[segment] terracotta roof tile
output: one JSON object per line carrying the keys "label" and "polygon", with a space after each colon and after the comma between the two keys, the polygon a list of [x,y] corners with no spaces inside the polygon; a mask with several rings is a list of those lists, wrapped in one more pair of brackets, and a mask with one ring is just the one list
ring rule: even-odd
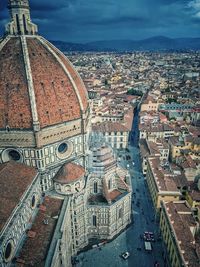
{"label": "terracotta roof tile", "polygon": [[93,125],[92,128],[93,131],[100,132],[127,132],[129,131],[125,126],[118,122],[103,122],[96,125]]}
{"label": "terracotta roof tile", "polygon": [[62,68],[60,64],[54,56],[44,47],[40,41],[34,38],[27,38],[28,47],[33,80],[36,99],[38,116],[39,118],[40,126],[43,127],[77,119],[81,117],[80,110],[80,105],[77,96],[71,83],[69,79]]}
{"label": "terracotta roof tile", "polygon": [[[76,92],[74,86],[70,80],[70,75],[78,90],[83,107],[83,111],[85,112],[88,106],[88,99],[86,89],[80,77],[71,64],[64,56],[61,52],[55,51],[54,47],[46,41],[46,45],[51,47],[54,52],[50,52],[42,42],[39,37],[26,37],[32,77],[36,101],[36,107],[41,128],[77,119],[81,117],[81,106]],[[0,51],[0,129],[5,129],[7,125],[12,129],[32,129],[32,124],[33,124],[29,93],[27,82],[24,59],[21,42],[19,37],[12,37],[3,47]],[[69,75],[66,74],[59,61],[55,56],[54,51],[58,56],[63,64],[64,64],[68,71]]]}
{"label": "terracotta roof tile", "polygon": [[191,232],[190,227],[194,227],[196,224],[196,222],[193,216],[191,211],[186,205],[186,204],[169,202],[165,204],[167,208],[167,212],[170,216],[170,220],[174,230],[177,239],[179,243],[181,250],[185,252],[182,255],[185,261],[188,262],[188,266],[195,267],[199,267],[199,259],[196,253],[196,245],[197,247],[199,241],[196,240],[197,243],[195,245],[195,239]]}
{"label": "terracotta roof tile", "polygon": [[68,70],[76,85],[78,89],[79,93],[80,94],[84,109],[85,112],[88,106],[88,102],[87,89],[86,89],[84,84],[80,77],[76,71],[72,64],[65,55],[58,50],[51,44],[49,44],[54,51],[59,57],[65,66],[67,70]]}
{"label": "terracotta roof tile", "polygon": [[20,39],[16,37],[10,39],[0,52],[0,115],[0,129],[5,129],[7,125],[11,128],[19,129],[20,128],[28,129],[32,128],[32,117],[26,78],[25,73],[24,64]]}
{"label": "terracotta roof tile", "polygon": [[85,171],[83,167],[74,163],[67,163],[63,165],[55,177],[54,180],[58,182],[63,184],[68,183],[70,183],[79,179],[83,177],[85,173]]}
{"label": "terracotta roof tile", "polygon": [[149,160],[148,158],[151,168],[152,172],[153,172],[158,189],[158,191],[170,191],[174,193],[179,193],[179,191],[177,188],[177,186],[173,178],[174,176],[170,171],[161,166],[161,163],[159,158],[157,157],[149,157]]}
{"label": "terracotta roof tile", "polygon": [[109,197],[112,201],[118,197],[118,196],[122,194],[119,190],[116,189],[110,192],[109,193]]}
{"label": "terracotta roof tile", "polygon": [[[46,211],[39,210],[39,212],[33,225],[31,231],[35,232],[35,236],[27,237],[17,260],[17,262],[22,261],[25,263],[24,266],[44,267],[45,261],[55,228],[57,223],[57,219],[53,218],[55,215],[59,215],[60,211],[62,207],[63,200],[54,198],[45,198],[43,205],[46,206]],[[16,266],[21,266],[21,265],[17,263]]]}
{"label": "terracotta roof tile", "polygon": [[12,161],[8,162],[0,165],[0,204],[1,202],[0,209],[0,229],[1,231],[10,216],[12,212],[18,204],[22,196],[28,188],[33,180],[36,176],[37,172],[34,168],[26,166],[26,165]]}

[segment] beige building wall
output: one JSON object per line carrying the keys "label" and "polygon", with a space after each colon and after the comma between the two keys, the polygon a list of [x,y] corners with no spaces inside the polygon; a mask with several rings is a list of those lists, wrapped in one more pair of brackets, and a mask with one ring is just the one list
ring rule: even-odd
{"label": "beige building wall", "polygon": [[164,202],[179,200],[181,193],[177,191],[163,191],[163,190],[159,188],[159,184],[157,183],[155,175],[150,166],[149,162],[147,162],[147,171],[146,178],[148,187],[153,203],[155,210],[158,211],[160,210],[161,201],[166,201]]}
{"label": "beige building wall", "polygon": [[104,136],[105,136],[105,139],[108,144],[110,144],[112,148],[117,149],[124,149],[128,147],[129,132],[106,132]]}
{"label": "beige building wall", "polygon": [[162,204],[161,212],[160,217],[160,228],[163,239],[167,249],[168,255],[169,260],[171,264],[171,267],[182,267],[182,261],[181,257],[179,253],[179,250],[176,243],[175,238],[173,231],[173,230],[170,225],[170,219],[169,219],[165,210],[164,204]]}
{"label": "beige building wall", "polygon": [[152,101],[150,101],[146,104],[143,103],[141,106],[141,111],[157,111],[160,104],[161,103],[152,103]]}

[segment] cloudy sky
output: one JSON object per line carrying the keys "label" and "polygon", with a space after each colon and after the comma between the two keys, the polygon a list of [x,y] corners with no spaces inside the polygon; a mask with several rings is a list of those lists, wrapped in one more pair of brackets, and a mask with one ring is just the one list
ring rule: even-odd
{"label": "cloudy sky", "polygon": [[[30,0],[31,12],[32,21],[38,25],[40,34],[51,40],[59,40],[75,42],[85,42],[99,40],[124,39],[141,39],[159,35],[170,37],[200,37],[200,0]],[[0,0],[0,36],[4,31],[4,25],[8,20],[9,16],[6,7],[8,0]]]}

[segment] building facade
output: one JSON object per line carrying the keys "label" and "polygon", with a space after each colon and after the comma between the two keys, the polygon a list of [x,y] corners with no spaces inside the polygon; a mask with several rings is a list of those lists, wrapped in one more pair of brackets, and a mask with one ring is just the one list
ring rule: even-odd
{"label": "building facade", "polygon": [[162,165],[160,161],[159,157],[149,157],[148,159],[146,179],[149,190],[153,203],[154,207],[157,212],[160,212],[160,209],[161,201],[175,201],[180,199],[181,195],[181,193],[176,184],[174,180],[173,181],[174,176],[167,166]]}
{"label": "building facade", "polygon": [[199,266],[200,262],[200,251],[196,239],[198,235],[199,228],[199,224],[195,219],[190,208],[186,201],[178,201],[174,202],[167,202],[169,203],[162,202],[161,205],[160,228],[166,248],[169,262],[171,267],[195,267]]}
{"label": "building facade", "polygon": [[93,136],[99,136],[97,135],[104,136],[105,140],[112,148],[117,149],[124,149],[128,148],[129,135],[130,131],[128,128],[121,124],[117,122],[105,122],[94,125],[92,127]]}

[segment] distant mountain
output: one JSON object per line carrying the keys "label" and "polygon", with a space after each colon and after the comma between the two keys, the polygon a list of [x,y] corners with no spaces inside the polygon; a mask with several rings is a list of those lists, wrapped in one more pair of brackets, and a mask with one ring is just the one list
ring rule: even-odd
{"label": "distant mountain", "polygon": [[178,38],[174,39],[161,36],[156,36],[148,39],[133,41],[135,40],[117,40],[101,41],[89,42],[85,44],[70,43],[66,42],[56,41],[52,41],[53,44],[63,51],[114,51],[118,52],[129,51],[158,51],[181,50],[200,50],[200,38]]}
{"label": "distant mountain", "polygon": [[63,51],[93,51],[91,47],[89,45],[85,44],[77,43],[73,43],[61,41],[51,41],[51,43],[52,43],[58,48]]}

